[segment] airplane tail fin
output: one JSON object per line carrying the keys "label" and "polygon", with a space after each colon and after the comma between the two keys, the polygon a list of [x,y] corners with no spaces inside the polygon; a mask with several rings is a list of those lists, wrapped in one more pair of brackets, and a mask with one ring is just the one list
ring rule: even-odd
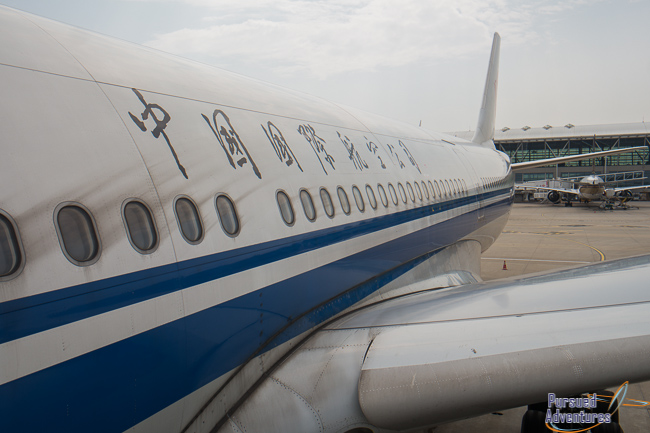
{"label": "airplane tail fin", "polygon": [[498,74],[498,70],[500,50],[500,35],[496,32],[494,36],[490,59],[479,118],[475,134],[472,140],[473,143],[484,145],[493,145],[492,141],[494,137],[496,109]]}

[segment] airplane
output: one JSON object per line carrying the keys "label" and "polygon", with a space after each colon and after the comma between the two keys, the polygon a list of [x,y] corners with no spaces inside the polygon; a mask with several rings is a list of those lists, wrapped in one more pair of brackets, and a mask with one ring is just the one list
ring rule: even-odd
{"label": "airplane", "polygon": [[[576,197],[580,202],[602,201],[601,208],[611,208],[614,202],[618,202],[618,206],[625,207],[627,202],[633,198],[632,190],[649,188],[650,185],[645,185],[626,187],[607,187],[610,183],[604,181],[602,177],[593,173],[580,179],[577,183],[577,188],[556,188],[540,186],[526,186],[527,189],[532,189],[548,191],[547,199],[554,204],[559,204],[563,197],[565,198],[565,206],[573,206],[569,197]],[[643,147],[626,148],[629,152]]]}
{"label": "airplane", "polygon": [[387,119],[147,48],[0,6],[0,86],[1,90],[0,227],[0,430],[64,432],[305,432],[376,433],[426,431],[437,424],[530,404],[522,422],[526,433],[546,427],[539,405],[551,393],[563,397],[650,378],[650,296],[645,288],[650,275],[650,255],[537,276],[486,283],[480,282],[480,256],[503,231],[513,202],[515,165],[493,145],[500,36],[495,33],[475,137],[468,141]]}

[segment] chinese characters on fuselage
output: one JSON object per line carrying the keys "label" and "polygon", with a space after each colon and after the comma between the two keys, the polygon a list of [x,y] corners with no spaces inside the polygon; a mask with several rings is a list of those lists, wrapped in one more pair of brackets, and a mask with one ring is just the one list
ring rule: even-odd
{"label": "chinese characters on fuselage", "polygon": [[280,130],[269,120],[267,123],[268,130],[263,124],[261,126],[272,145],[279,159],[284,162],[287,166],[291,166],[295,162],[301,173],[303,170]]}
{"label": "chinese characters on fuselage", "polygon": [[353,161],[355,168],[361,171],[364,169],[368,169],[368,166],[359,153],[354,147],[354,145],[348,137],[342,135],[337,131],[338,136],[348,152],[348,156],[351,161]]}
{"label": "chinese characters on fuselage", "polygon": [[382,169],[386,169],[386,167],[381,157],[378,153],[379,147],[373,142],[369,140],[368,139],[368,138],[364,136],[364,138],[366,141],[366,145],[369,151],[375,155],[376,155],[380,163],[380,165]]}
{"label": "chinese characters on fuselage", "polygon": [[335,160],[332,156],[328,154],[325,148],[326,141],[317,135],[313,127],[309,124],[299,125],[298,131],[310,144],[316,155],[317,156],[323,170],[327,174],[328,174],[324,164],[323,165],[323,160],[330,165],[332,169],[335,169],[334,164]]}
{"label": "chinese characters on fuselage", "polygon": [[201,115],[207,123],[218,140],[227,157],[230,164],[234,169],[241,167],[249,163],[253,171],[260,180],[262,177],[259,170],[241,139],[232,125],[229,118],[223,111],[216,109],[212,115],[212,121],[204,114]]}
{"label": "chinese characters on fuselage", "polygon": [[[180,162],[176,153],[165,131],[164,131],[172,117],[161,107],[157,104],[151,104],[146,102],[142,94],[137,89],[132,88],[133,91],[144,106],[144,111],[140,114],[141,120],[136,116],[130,112],[129,113],[131,118],[141,131],[145,132],[147,129],[145,122],[151,117],[156,126],[151,132],[154,137],[158,138],[162,135],[171,151],[174,158],[179,169],[185,178],[188,179],[188,176],[184,167]],[[154,110],[158,110],[161,115],[162,113],[162,119],[159,119],[154,112]]]}
{"label": "chinese characters on fuselage", "polygon": [[400,146],[406,155],[411,164],[421,173],[419,166],[406,146],[400,139],[398,142]]}

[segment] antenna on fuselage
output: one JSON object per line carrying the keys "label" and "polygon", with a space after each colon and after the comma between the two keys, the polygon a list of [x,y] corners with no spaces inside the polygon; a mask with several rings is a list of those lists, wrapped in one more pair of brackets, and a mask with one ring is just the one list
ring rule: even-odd
{"label": "antenna on fuselage", "polygon": [[479,115],[479,119],[474,137],[472,138],[472,142],[477,144],[489,146],[494,146],[493,141],[495,128],[498,72],[500,49],[500,35],[495,32],[492,47],[490,59],[485,85],[482,103]]}

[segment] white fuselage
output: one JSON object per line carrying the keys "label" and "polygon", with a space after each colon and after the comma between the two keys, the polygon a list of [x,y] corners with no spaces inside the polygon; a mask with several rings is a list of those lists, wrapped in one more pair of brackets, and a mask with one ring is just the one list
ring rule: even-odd
{"label": "white fuselage", "polygon": [[602,200],[606,197],[604,196],[605,188],[605,183],[602,178],[596,175],[590,175],[585,177],[580,180],[579,185],[580,198],[587,201]]}
{"label": "white fuselage", "polygon": [[[224,402],[217,419],[264,373],[264,359],[278,360],[294,339],[374,295],[415,265],[460,242],[472,242],[478,252],[488,248],[502,230],[511,203],[513,182],[507,157],[495,150],[389,120],[144,48],[0,7],[0,26],[15,38],[0,45],[2,157],[0,161],[0,211],[11,221],[21,250],[20,269],[0,278],[0,390],[2,431],[122,431],[134,427],[180,432],[215,395]],[[61,211],[67,207],[84,209],[92,220],[98,243],[96,255],[86,261],[66,243]],[[149,209],[153,227],[151,248],[147,244],[147,233],[137,231],[127,220],[129,203]],[[178,201],[195,204],[202,236],[191,239],[196,230],[183,225]],[[476,268],[478,254],[462,256],[458,269]],[[280,196],[289,197],[293,216],[282,219]],[[221,196],[234,205],[234,214],[219,206]],[[439,266],[428,271],[427,279],[442,272]],[[324,190],[331,196],[332,208],[323,201]]]}

